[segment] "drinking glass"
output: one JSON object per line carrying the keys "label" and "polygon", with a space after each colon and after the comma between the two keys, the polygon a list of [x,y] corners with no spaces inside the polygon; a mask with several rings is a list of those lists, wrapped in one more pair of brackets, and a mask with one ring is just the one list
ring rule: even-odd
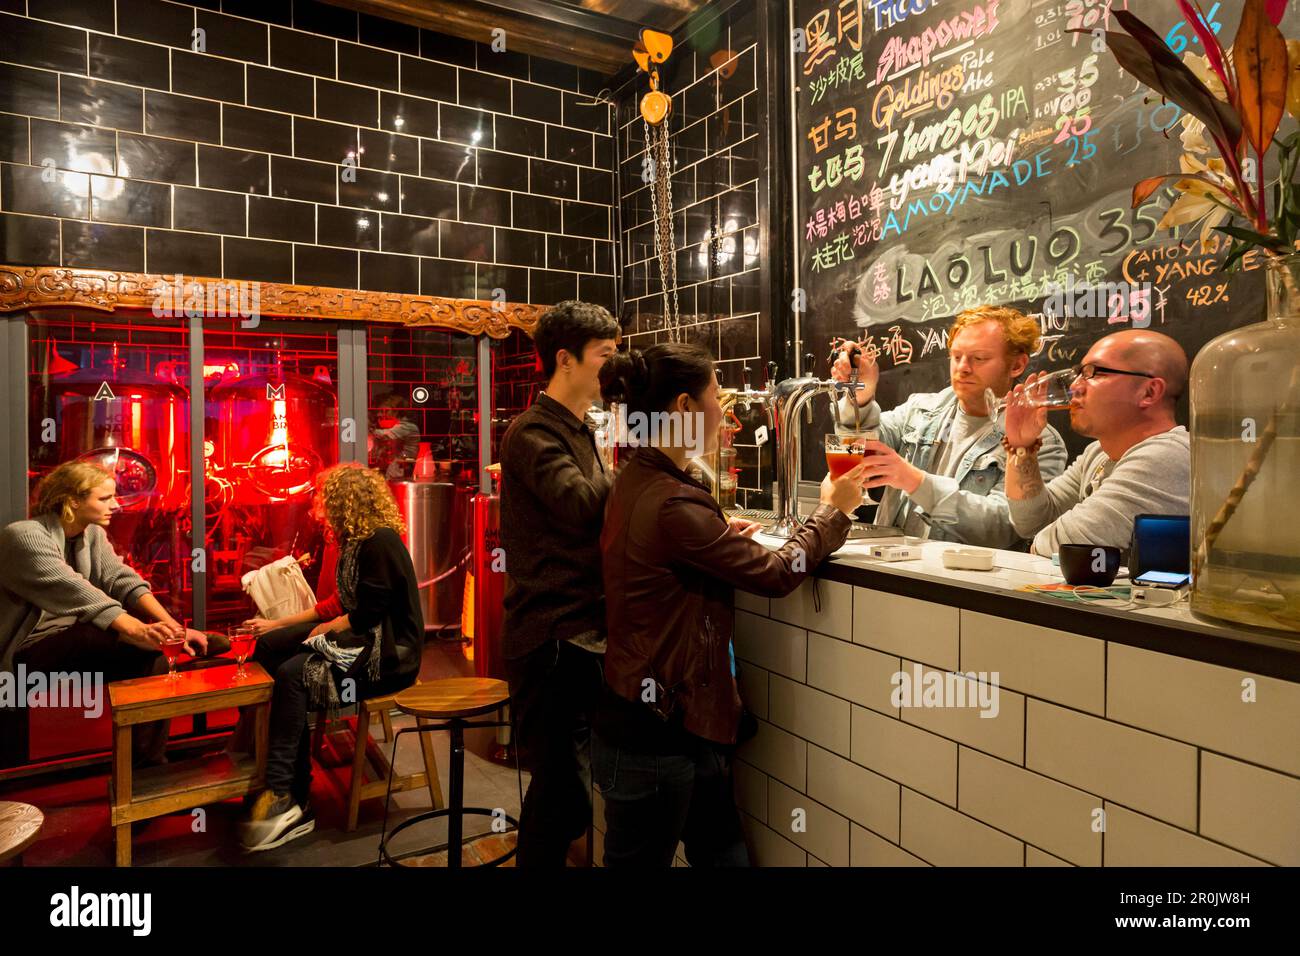
{"label": "drinking glass", "polygon": [[1041,378],[1026,388],[1024,394],[1026,402],[1030,407],[1042,407],[1051,410],[1067,409],[1071,406],[1072,398],[1071,388],[1077,376],[1075,370],[1066,368],[1054,371]]}
{"label": "drinking glass", "polygon": [[185,652],[185,636],[173,634],[161,641],[160,648],[168,663],[168,672],[166,676],[170,680],[177,680],[180,676],[175,668],[176,662],[180,655]]}
{"label": "drinking glass", "polygon": [[237,661],[237,669],[232,679],[237,681],[247,679],[248,675],[244,665],[247,658],[254,650],[258,636],[251,625],[239,624],[228,627],[227,634]]}
{"label": "drinking glass", "polygon": [[825,437],[825,449],[826,459],[831,479],[836,480],[861,463],[866,453],[865,444],[867,439],[862,435],[844,436],[828,433]]}
{"label": "drinking glass", "polygon": [[[879,431],[873,428],[850,436],[842,436],[828,433],[825,437],[825,448],[830,477],[834,480],[846,473],[873,453],[866,450],[865,442],[879,440]],[[864,487],[862,491],[862,505],[875,504]]]}

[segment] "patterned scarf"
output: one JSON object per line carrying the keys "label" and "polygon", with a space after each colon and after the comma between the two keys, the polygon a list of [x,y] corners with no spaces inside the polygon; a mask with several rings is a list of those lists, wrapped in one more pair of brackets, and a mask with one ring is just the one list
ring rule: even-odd
{"label": "patterned scarf", "polygon": [[[369,652],[364,662],[366,678],[373,683],[380,678],[380,669],[382,632],[379,624],[369,631],[370,641],[364,645],[352,647],[341,647],[327,634],[316,635],[305,642],[314,652],[304,666],[304,677],[311,709],[326,710],[329,719],[334,720],[338,715],[340,700],[330,668],[336,667],[345,674],[350,673],[363,653]],[[339,600],[346,614],[357,609],[356,590],[359,571],[357,559],[361,540],[351,541],[342,549],[337,567],[336,580]]]}

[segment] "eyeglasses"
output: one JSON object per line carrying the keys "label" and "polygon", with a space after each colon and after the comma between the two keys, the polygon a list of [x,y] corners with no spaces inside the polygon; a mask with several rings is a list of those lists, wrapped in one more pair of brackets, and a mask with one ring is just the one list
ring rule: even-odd
{"label": "eyeglasses", "polygon": [[1073,366],[1071,370],[1076,378],[1081,378],[1085,380],[1091,380],[1097,373],[1127,375],[1154,379],[1160,377],[1153,374],[1135,371],[1117,369],[1099,365],[1095,363],[1085,363]]}

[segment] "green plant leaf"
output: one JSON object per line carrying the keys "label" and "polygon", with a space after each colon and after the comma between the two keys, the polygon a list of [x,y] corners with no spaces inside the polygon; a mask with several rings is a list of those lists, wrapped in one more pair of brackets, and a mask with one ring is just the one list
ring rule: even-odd
{"label": "green plant leaf", "polygon": [[1264,235],[1253,230],[1235,226],[1217,226],[1217,230],[1242,241],[1252,246],[1258,246],[1270,249],[1277,248],[1280,244],[1277,238]]}
{"label": "green plant leaf", "polygon": [[[1250,246],[1233,239],[1230,245],[1228,254],[1225,258],[1220,270],[1228,273],[1235,272],[1240,264],[1240,260],[1245,254],[1249,250]],[[1219,231],[1225,231],[1227,227],[1215,227]]]}

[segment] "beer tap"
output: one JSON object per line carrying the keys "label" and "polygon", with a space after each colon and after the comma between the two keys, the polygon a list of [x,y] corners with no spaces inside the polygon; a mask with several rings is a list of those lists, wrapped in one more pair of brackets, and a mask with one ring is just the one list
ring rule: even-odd
{"label": "beer tap", "polygon": [[[823,393],[828,397],[838,426],[838,401],[842,391],[864,387],[857,379],[856,358],[860,356],[860,350],[852,345],[849,356],[854,371],[850,382],[842,383],[830,379],[822,380],[811,374],[782,381],[773,388],[773,405],[777,442],[778,484],[777,521],[766,532],[778,537],[791,537],[800,527],[797,492],[800,458],[800,412],[805,412],[807,423],[812,424],[812,398]],[[808,354],[805,358],[806,366],[812,368],[814,357]]]}
{"label": "beer tap", "polygon": [[[857,344],[842,338],[837,338],[831,342],[831,352],[828,359],[828,365],[833,365],[835,361],[840,348],[847,346],[847,358],[851,369],[849,382],[838,382],[834,383],[837,389],[852,393],[865,386],[859,382],[861,351]],[[833,396],[831,403],[832,414],[837,430],[842,426],[839,405],[839,396]]]}
{"label": "beer tap", "polygon": [[747,411],[755,404],[762,406],[770,421],[771,417],[769,405],[772,397],[771,388],[774,379],[775,363],[769,362],[769,381],[763,389],[755,389],[750,385],[749,378],[751,370],[748,365],[742,366],[741,373],[743,387],[735,392],[735,404],[744,407]]}

